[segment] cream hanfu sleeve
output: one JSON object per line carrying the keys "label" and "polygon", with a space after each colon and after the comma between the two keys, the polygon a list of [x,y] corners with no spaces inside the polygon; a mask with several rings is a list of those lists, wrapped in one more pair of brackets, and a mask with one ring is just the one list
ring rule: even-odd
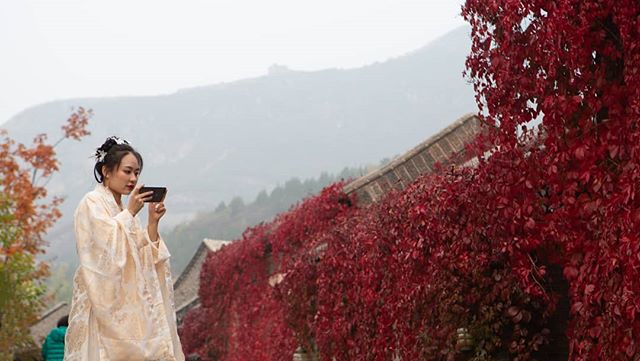
{"label": "cream hanfu sleeve", "polygon": [[185,360],[177,337],[172,285],[169,267],[169,252],[161,238],[152,243],[147,233],[140,225],[138,220],[126,209],[114,215],[109,214],[109,207],[103,198],[91,192],[81,202],[75,214],[75,227],[77,247],[80,263],[77,275],[79,284],[86,289],[86,297],[90,310],[87,336],[91,344],[86,347],[101,360]]}

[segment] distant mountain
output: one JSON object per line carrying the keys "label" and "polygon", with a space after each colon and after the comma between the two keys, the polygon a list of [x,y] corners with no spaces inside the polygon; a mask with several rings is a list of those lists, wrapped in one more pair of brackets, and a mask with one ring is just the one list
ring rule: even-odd
{"label": "distant mountain", "polygon": [[8,121],[4,126],[14,138],[24,141],[39,133],[58,134],[60,126],[76,105],[93,109],[95,114],[90,127],[92,135],[81,142],[64,141],[57,150],[62,164],[61,171],[50,182],[51,193],[68,197],[62,208],[64,216],[48,236],[50,243],[49,255],[76,266],[76,260],[73,235],[71,227],[73,210],[83,195],[94,187],[91,153],[109,135],[119,135],[131,141],[144,157],[145,165],[142,180],[148,185],[163,185],[169,188],[165,229],[192,218],[198,211],[210,211],[222,201],[229,202],[235,195],[252,200],[260,190],[270,189],[293,177],[304,179],[316,176],[324,171],[337,173],[344,168],[376,163],[381,159],[401,153],[443,128],[460,115],[476,110],[472,88],[463,78],[464,60],[470,49],[469,29],[465,27],[451,32],[422,48],[404,56],[356,69],[333,69],[310,72],[293,71],[280,66],[274,67],[267,76],[216,85],[181,90],[173,94],[158,96],[74,99],[52,102],[28,109]]}

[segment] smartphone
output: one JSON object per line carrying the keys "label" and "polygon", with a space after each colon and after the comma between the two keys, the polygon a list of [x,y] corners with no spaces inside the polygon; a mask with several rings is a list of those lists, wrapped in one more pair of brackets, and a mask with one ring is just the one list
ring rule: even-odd
{"label": "smartphone", "polygon": [[153,191],[152,198],[149,200],[144,201],[146,202],[152,202],[154,203],[163,201],[167,191],[167,187],[151,187],[145,186],[141,188],[140,189],[138,194],[147,193],[145,192]]}

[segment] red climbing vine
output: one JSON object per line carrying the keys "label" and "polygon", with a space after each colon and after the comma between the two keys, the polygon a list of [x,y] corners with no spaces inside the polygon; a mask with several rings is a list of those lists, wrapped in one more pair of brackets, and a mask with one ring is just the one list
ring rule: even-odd
{"label": "red climbing vine", "polygon": [[[209,360],[288,360],[299,345],[324,360],[388,360],[398,355],[403,359],[453,360],[463,352],[472,360],[508,359],[515,360],[542,359],[567,336],[569,360],[636,360],[640,354],[640,134],[640,4],[635,0],[467,0],[462,13],[471,25],[473,46],[467,61],[467,73],[474,85],[487,137],[477,143],[480,164],[472,168],[445,169],[418,179],[401,192],[389,194],[378,203],[362,207],[341,191],[342,184],[333,185],[273,221],[248,230],[241,239],[210,256],[202,270],[200,296],[203,306],[189,315],[181,333],[187,353],[194,352]],[[560,297],[569,297],[569,314],[558,313]],[[568,318],[568,328],[558,330],[553,323]],[[568,286],[567,296],[555,286],[564,281]]]}

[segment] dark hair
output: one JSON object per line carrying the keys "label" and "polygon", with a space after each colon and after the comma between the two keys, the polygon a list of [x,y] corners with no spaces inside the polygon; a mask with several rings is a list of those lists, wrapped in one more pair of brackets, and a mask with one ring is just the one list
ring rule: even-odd
{"label": "dark hair", "polygon": [[66,315],[59,319],[59,321],[57,323],[57,327],[61,327],[64,326],[68,327],[68,315]]}
{"label": "dark hair", "polygon": [[99,183],[103,183],[105,175],[102,172],[102,167],[106,166],[107,170],[111,171],[119,166],[123,157],[128,154],[132,154],[137,158],[141,171],[143,166],[143,161],[141,156],[127,141],[114,136],[105,139],[107,140],[97,149],[95,154],[97,161],[94,167],[94,177]]}

